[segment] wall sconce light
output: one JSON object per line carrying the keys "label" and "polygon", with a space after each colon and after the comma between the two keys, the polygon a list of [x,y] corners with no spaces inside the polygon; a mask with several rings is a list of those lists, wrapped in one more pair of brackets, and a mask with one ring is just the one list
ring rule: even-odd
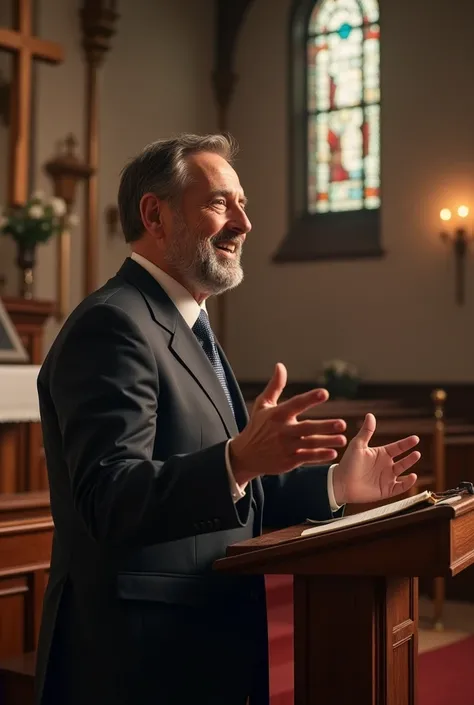
{"label": "wall sconce light", "polygon": [[[462,205],[457,208],[457,215],[461,221],[450,231],[442,230],[441,237],[445,242],[449,242],[453,246],[455,258],[455,279],[456,301],[457,305],[463,305],[465,300],[465,259],[467,252],[469,240],[472,239],[463,223],[469,214],[469,207]],[[452,220],[453,215],[450,209],[444,207],[440,212],[440,217],[443,222],[447,223]]]}

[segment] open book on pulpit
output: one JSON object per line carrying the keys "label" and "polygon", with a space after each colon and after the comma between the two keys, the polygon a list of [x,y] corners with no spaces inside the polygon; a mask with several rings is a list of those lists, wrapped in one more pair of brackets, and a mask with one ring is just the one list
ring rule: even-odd
{"label": "open book on pulpit", "polygon": [[[348,516],[321,521],[306,519],[311,526],[303,530],[301,536],[309,536],[331,531],[343,529],[405,513],[411,511],[425,508],[442,503],[448,504],[457,502],[467,492],[471,493],[472,483],[462,483],[459,488],[438,494],[430,491],[425,491],[409,497]],[[471,490],[466,486],[471,484]]]}

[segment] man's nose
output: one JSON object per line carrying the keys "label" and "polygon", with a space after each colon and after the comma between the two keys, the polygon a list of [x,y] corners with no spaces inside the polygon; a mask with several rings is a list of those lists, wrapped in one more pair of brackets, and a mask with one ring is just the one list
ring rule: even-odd
{"label": "man's nose", "polygon": [[241,234],[246,234],[250,232],[252,228],[251,222],[244,210],[240,210],[240,212],[235,214],[229,223],[229,228],[234,232]]}

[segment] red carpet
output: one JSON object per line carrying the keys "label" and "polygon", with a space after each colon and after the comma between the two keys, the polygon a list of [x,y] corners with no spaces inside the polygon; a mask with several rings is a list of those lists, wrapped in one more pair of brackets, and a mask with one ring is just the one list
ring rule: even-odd
{"label": "red carpet", "polygon": [[[453,644],[420,655],[418,663],[418,705],[474,705],[474,688],[470,679],[474,663],[474,635]],[[286,576],[268,576],[267,581],[268,611],[269,619],[270,667],[271,705],[294,705],[293,692],[293,631],[292,580]]]}
{"label": "red carpet", "polygon": [[418,668],[419,698],[419,705],[474,705],[474,691],[470,678],[474,662],[474,635],[460,641],[433,651],[420,654]]}

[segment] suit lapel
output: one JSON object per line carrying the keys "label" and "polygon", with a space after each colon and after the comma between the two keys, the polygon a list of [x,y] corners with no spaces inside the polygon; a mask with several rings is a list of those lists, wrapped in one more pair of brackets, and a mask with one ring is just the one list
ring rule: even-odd
{"label": "suit lapel", "polygon": [[235,419],[223,389],[210,362],[192,331],[182,317],[174,304],[159,284],[146,270],[133,260],[128,257],[117,274],[125,279],[140,291],[146,302],[152,316],[156,323],[164,328],[171,334],[169,346],[171,352],[194,379],[214,406],[220,417],[229,437],[234,436],[238,431]]}

